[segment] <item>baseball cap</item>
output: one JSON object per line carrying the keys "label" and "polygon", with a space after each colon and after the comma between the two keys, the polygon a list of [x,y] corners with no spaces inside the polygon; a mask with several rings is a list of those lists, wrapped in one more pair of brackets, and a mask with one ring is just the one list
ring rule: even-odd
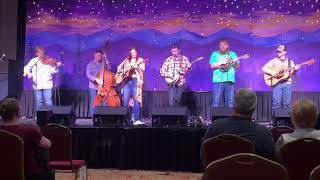
{"label": "baseball cap", "polygon": [[276,50],[279,52],[283,52],[287,50],[285,49],[287,49],[285,45],[279,45]]}

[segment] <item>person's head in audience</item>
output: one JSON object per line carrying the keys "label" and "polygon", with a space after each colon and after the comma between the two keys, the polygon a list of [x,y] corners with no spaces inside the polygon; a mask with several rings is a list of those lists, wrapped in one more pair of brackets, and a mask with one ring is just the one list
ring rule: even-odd
{"label": "person's head in audience", "polygon": [[255,111],[257,98],[256,95],[256,93],[249,89],[239,89],[236,93],[234,97],[233,106],[233,111],[234,115],[238,116],[247,117],[251,119],[253,112]]}
{"label": "person's head in audience", "polygon": [[318,109],[317,107],[312,101],[308,100],[304,99],[306,100],[301,100],[294,103],[292,107],[292,123],[294,124],[295,128],[301,129],[314,128],[317,122],[318,116]]}
{"label": "person's head in audience", "polygon": [[11,123],[16,123],[17,121],[21,116],[21,109],[20,104],[18,100],[13,98],[7,98],[3,100],[2,100],[0,104],[0,115],[3,122],[3,123],[7,124],[6,123],[10,124]]}

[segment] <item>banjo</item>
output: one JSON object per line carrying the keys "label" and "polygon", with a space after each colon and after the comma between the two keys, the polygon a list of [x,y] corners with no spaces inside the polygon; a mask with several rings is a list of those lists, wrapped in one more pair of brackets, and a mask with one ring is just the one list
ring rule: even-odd
{"label": "banjo", "polygon": [[[173,69],[168,71],[168,75],[166,76],[165,77],[165,82],[166,80],[167,84],[172,85],[178,82],[180,77],[180,75],[184,75],[186,72],[187,71],[183,72],[181,70]],[[191,61],[191,65],[196,62],[200,61],[204,59],[203,57],[199,57],[196,59],[192,62]]]}

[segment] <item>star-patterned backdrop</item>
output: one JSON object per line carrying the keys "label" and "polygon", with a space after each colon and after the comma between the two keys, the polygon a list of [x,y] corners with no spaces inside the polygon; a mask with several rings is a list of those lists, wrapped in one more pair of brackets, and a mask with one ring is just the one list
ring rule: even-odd
{"label": "star-patterned backdrop", "polygon": [[[211,90],[212,73],[208,64],[211,53],[217,49],[218,40],[222,38],[229,39],[231,50],[240,55],[247,53],[252,54],[250,59],[241,61],[241,67],[236,76],[236,86],[251,88],[258,91],[269,91],[263,80],[262,66],[276,55],[275,49],[278,44],[287,44],[289,58],[298,63],[314,58],[320,60],[320,0],[49,0],[27,0],[27,7],[26,51],[25,62],[29,61],[34,55],[34,48],[39,45],[45,47],[49,55],[63,61],[65,65],[60,69],[59,80],[61,88],[68,89],[87,89],[88,81],[85,74],[86,64],[92,60],[94,50],[103,47],[105,41],[109,41],[108,58],[111,62],[114,73],[117,65],[127,56],[129,48],[136,47],[142,57],[149,58],[151,62],[146,66],[144,90],[166,90],[166,83],[159,75],[160,66],[170,54],[170,45],[175,44],[180,45],[182,54],[186,55],[191,61],[200,56],[204,56],[205,60],[195,64],[187,77],[187,88],[197,91]],[[320,73],[320,62],[312,66],[302,68],[294,77],[294,91],[320,91],[319,79]],[[25,89],[31,89],[30,82],[25,79]]]}

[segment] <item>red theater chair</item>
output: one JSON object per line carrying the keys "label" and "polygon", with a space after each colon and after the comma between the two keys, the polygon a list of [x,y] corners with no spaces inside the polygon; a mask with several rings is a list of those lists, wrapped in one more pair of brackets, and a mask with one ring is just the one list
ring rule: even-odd
{"label": "red theater chair", "polygon": [[85,176],[87,177],[87,172],[85,162],[82,160],[73,160],[72,157],[72,133],[70,129],[61,125],[55,124],[50,124],[44,127],[43,128],[43,132],[44,136],[48,138],[51,142],[50,155],[50,160],[49,164],[54,171],[60,171],[64,172],[75,173],[75,180],[79,177],[79,173],[81,168],[85,168],[86,174]]}
{"label": "red theater chair", "polygon": [[291,180],[308,180],[311,172],[316,166],[320,165],[320,158],[319,154],[320,150],[320,141],[315,139],[309,138],[304,138],[306,139],[302,139],[294,141],[284,145],[280,150],[280,158],[281,162],[288,171]]}
{"label": "red theater chair", "polygon": [[312,171],[310,175],[310,180],[320,180],[320,165],[318,166],[312,170]]}
{"label": "red theater chair", "polygon": [[283,134],[290,133],[294,132],[294,129],[286,126],[275,126],[277,127],[273,127],[271,130],[271,131],[273,138],[274,142],[276,143],[279,137]]}
{"label": "red theater chair", "polygon": [[247,140],[238,136],[230,134],[224,134],[214,137],[210,138],[203,142],[202,148],[203,152],[203,163],[204,167],[207,167],[210,163],[214,161],[228,156],[231,155],[239,153],[254,153],[255,149],[254,144]]}
{"label": "red theater chair", "polygon": [[286,170],[283,166],[279,164],[256,155],[248,153],[241,153],[233,155],[227,157],[213,162],[208,166],[206,171],[202,178],[204,180],[237,180],[235,179],[244,180],[288,180],[289,178]]}
{"label": "red theater chair", "polygon": [[6,131],[0,130],[0,146],[1,144],[0,153],[0,179],[3,180],[24,180],[24,145],[23,140],[19,137],[11,133]]}

